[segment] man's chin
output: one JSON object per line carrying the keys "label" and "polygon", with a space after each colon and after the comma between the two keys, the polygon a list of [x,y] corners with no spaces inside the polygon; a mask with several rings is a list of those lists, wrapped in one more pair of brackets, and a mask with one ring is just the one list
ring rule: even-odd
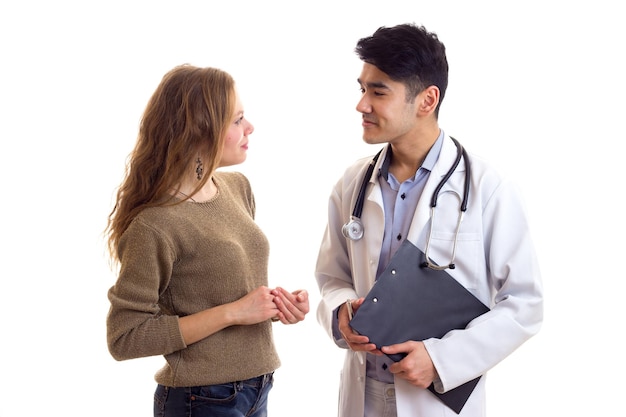
{"label": "man's chin", "polygon": [[365,143],[373,145],[376,144],[386,143],[387,142],[383,139],[378,137],[372,137],[365,134],[363,136],[363,140]]}

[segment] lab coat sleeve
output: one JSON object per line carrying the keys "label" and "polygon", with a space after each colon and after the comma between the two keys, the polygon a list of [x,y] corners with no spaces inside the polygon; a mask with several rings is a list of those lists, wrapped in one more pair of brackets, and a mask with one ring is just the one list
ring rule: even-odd
{"label": "lab coat sleeve", "polygon": [[334,186],[328,199],[328,222],[321,242],[315,269],[315,275],[321,297],[317,310],[317,319],[320,324],[335,343],[340,347],[347,348],[347,344],[342,339],[338,340],[333,334],[333,322],[336,308],[350,299],[359,298],[359,291],[365,295],[367,290],[367,284],[353,281],[354,266],[353,252],[355,245],[364,249],[366,238],[356,242],[348,241],[342,234],[343,225],[349,220],[352,212],[352,205],[358,193],[358,186],[362,179],[362,172],[372,158],[364,158],[347,169],[342,177]]}
{"label": "lab coat sleeve", "polygon": [[479,266],[471,278],[476,284],[472,291],[484,302],[490,306],[490,311],[472,321],[465,330],[453,330],[440,339],[427,339],[425,344],[442,382],[437,387],[439,392],[444,392],[485,373],[509,355],[539,330],[543,319],[543,298],[541,281],[537,258],[534,250],[524,206],[517,186],[506,180],[495,179],[479,175],[472,184],[475,198],[472,210],[480,210],[480,218],[470,222],[480,229],[482,236],[479,253]]}
{"label": "lab coat sleeve", "polygon": [[338,183],[332,191],[328,205],[328,224],[324,232],[317,259],[315,276],[321,295],[321,300],[318,305],[317,314],[317,320],[339,347],[348,348],[343,339],[339,340],[333,335],[333,321],[336,308],[348,299],[357,298],[353,286],[346,246],[345,237],[338,235],[337,230],[341,230],[342,226],[345,221],[341,212],[341,183]]}

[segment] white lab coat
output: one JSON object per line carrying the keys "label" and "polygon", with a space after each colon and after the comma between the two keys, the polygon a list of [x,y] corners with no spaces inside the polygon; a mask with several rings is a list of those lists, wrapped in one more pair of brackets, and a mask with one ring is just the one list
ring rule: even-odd
{"label": "white lab coat", "polygon": [[[523,205],[515,186],[502,177],[475,155],[470,154],[471,180],[469,203],[459,233],[454,270],[447,271],[492,310],[471,322],[466,329],[451,331],[440,339],[430,339],[423,341],[439,375],[438,391],[445,392],[479,376],[483,376],[460,414],[464,417],[485,416],[485,388],[486,372],[506,357],[539,330],[543,317],[543,299],[540,275]],[[328,225],[321,244],[315,274],[322,297],[317,310],[318,321],[332,338],[332,311],[347,300],[365,296],[375,281],[384,229],[384,212],[381,189],[377,180],[378,169],[385,158],[386,149],[378,161],[369,185],[361,218],[364,225],[364,237],[358,241],[347,240],[342,234],[341,228],[350,218],[363,176],[371,158],[364,158],[347,169],[343,177],[336,184],[329,199]],[[435,224],[429,255],[437,264],[449,263],[465,175],[465,164],[463,160],[442,189],[437,203]],[[424,252],[430,223],[430,202],[434,189],[451,166],[456,156],[456,146],[446,135],[439,158],[430,175],[418,204],[407,238]],[[363,417],[365,374],[365,354],[347,350],[340,382],[339,417]],[[398,417],[458,416],[428,391],[415,387],[400,378],[395,379]],[[348,348],[344,341],[333,339],[338,346]]]}

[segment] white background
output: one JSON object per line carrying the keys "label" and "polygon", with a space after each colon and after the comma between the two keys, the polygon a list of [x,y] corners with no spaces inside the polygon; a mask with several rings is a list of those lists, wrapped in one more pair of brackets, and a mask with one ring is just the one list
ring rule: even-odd
{"label": "white background", "polygon": [[180,63],[221,67],[236,78],[249,120],[255,125],[247,162],[237,168],[249,176],[257,197],[257,218],[271,242],[270,285],[310,290],[313,312],[297,326],[276,326],[276,341],[282,360],[270,398],[270,416],[335,416],[339,371],[343,355],[324,334],[314,318],[318,295],[312,271],[326,218],[326,201],[331,188],[347,164],[378,149],[362,144],[357,104],[360,63],[353,51],[356,41],[381,26],[415,21],[436,32],[447,47],[451,79],[439,120],[443,129],[517,179],[525,195],[542,268],[546,299],[545,323],[540,333],[488,374],[489,416],[624,415],[623,305],[624,281],[623,130],[625,81],[623,12],[614,1],[326,1],[126,1],[5,1],[0,6],[0,100],[1,262],[0,416],[151,416],[154,371],[161,365],[161,357],[115,362],[108,353],[105,340],[106,292],[116,278],[107,265],[102,234],[145,104],[165,72]]}

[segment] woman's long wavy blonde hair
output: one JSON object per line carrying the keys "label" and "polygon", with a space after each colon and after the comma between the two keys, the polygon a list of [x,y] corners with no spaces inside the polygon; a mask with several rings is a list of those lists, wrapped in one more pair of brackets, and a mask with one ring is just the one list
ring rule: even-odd
{"label": "woman's long wavy blonde hair", "polygon": [[202,161],[204,174],[198,182],[196,190],[201,188],[219,165],[225,136],[235,109],[236,97],[234,80],[228,73],[216,68],[201,68],[185,64],[174,68],[165,75],[149,101],[142,117],[135,147],[128,157],[123,180],[117,191],[115,204],[109,216],[105,233],[108,251],[113,263],[119,262],[118,245],[122,235],[139,212],[145,208],[173,204],[179,201],[173,199],[182,181],[195,173],[197,158]]}

